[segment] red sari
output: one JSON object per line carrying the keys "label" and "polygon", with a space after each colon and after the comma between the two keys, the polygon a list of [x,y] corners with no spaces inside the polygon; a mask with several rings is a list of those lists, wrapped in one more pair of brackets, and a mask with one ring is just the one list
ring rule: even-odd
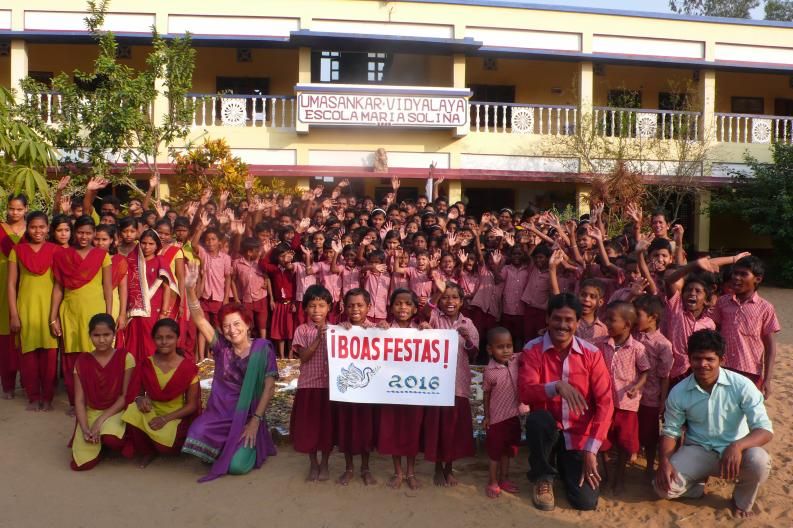
{"label": "red sari", "polygon": [[176,292],[175,283],[169,269],[163,263],[160,256],[155,256],[148,260],[144,258],[142,253],[137,246],[127,257],[128,270],[128,302],[127,315],[129,322],[127,327],[126,338],[127,346],[139,364],[155,352],[155,345],[151,335],[154,324],[159,319],[163,301],[164,289],[169,287]]}
{"label": "red sari", "polygon": [[[151,358],[144,360],[137,368],[137,384],[136,394],[140,393],[141,387],[153,402],[169,402],[182,396],[186,399],[189,390],[198,373],[198,368],[192,359],[186,357],[179,365],[170,379],[165,386],[161,387]],[[146,432],[128,423],[127,425],[136,455],[151,455],[155,453],[172,455],[179,454],[186,438],[189,427],[193,420],[200,412],[200,402],[199,408],[193,415],[180,419],[174,444],[170,447],[156,442],[149,437]]]}

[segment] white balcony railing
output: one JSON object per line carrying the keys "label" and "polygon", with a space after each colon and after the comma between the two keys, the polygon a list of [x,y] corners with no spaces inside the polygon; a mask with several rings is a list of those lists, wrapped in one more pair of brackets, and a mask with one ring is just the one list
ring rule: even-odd
{"label": "white balcony railing", "polygon": [[192,126],[197,127],[220,126],[233,127],[295,128],[296,99],[292,96],[253,95],[189,94],[189,98],[194,106]]}
{"label": "white balcony railing", "polygon": [[615,137],[645,139],[658,139],[665,140],[674,139],[697,140],[699,136],[701,114],[697,112],[647,109],[595,107],[593,111],[593,125],[599,135],[607,137]]}
{"label": "white balcony railing", "polygon": [[776,116],[726,113],[717,113],[715,117],[716,121],[716,137],[718,142],[733,143],[756,143],[760,144],[781,143],[789,144],[793,142],[793,116]]}
{"label": "white balcony railing", "polygon": [[570,135],[575,133],[578,115],[578,108],[574,106],[559,106],[526,104],[470,101],[469,106],[471,131],[491,133],[532,134],[559,135]]}

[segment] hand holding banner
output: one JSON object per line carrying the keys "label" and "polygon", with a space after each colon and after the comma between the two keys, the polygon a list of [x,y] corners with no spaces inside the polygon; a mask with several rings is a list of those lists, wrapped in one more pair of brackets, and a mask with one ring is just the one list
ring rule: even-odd
{"label": "hand holding banner", "polygon": [[458,333],[453,330],[425,330],[394,328],[387,329],[352,327],[349,331],[339,326],[329,326],[327,336],[330,400],[344,402],[439,406],[454,406],[454,401],[458,343]]}

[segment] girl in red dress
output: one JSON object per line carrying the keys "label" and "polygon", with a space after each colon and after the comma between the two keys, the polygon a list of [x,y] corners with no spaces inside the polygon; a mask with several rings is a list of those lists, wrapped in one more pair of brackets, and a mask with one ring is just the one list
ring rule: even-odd
{"label": "girl in red dress", "polygon": [[169,317],[177,289],[171,274],[158,255],[161,245],[159,237],[155,231],[148,229],[141,234],[138,245],[127,257],[129,270],[128,279],[128,300],[127,315],[129,319],[127,334],[127,347],[139,363],[153,354],[156,348],[150,334],[156,321]]}
{"label": "girl in red dress", "polygon": [[[384,405],[379,408],[378,452],[392,455],[394,474],[387,484],[392,488],[398,489],[404,479],[411,490],[419,489],[420,484],[415,475],[415,459],[421,448],[422,427],[424,407],[415,405]],[[411,290],[402,288],[394,291],[390,298],[389,312],[392,318],[392,323],[383,322],[378,325],[381,329],[396,328],[418,328],[415,318],[418,310],[418,298]],[[406,456],[406,473],[403,478],[402,456]]]}
{"label": "girl in red dress", "polygon": [[[290,432],[295,451],[309,454],[310,466],[307,481],[326,481],[329,477],[328,462],[333,446],[333,436],[334,428],[332,407],[329,398],[328,380],[329,376],[326,343],[327,322],[333,299],[331,293],[321,285],[312,285],[306,291],[303,298],[304,312],[308,320],[296,329],[292,345],[294,353],[300,358],[300,374],[290,420]],[[321,461],[317,459],[319,452],[322,456]]]}
{"label": "girl in red dress", "polygon": [[455,405],[451,407],[429,407],[425,408],[424,427],[424,447],[425,457],[435,463],[434,483],[438,486],[456,486],[458,482],[453,474],[453,462],[459,459],[473,456],[475,451],[474,447],[472,417],[470,403],[470,388],[471,382],[470,361],[477,356],[479,339],[478,332],[472,321],[460,313],[463,306],[464,293],[462,287],[452,282],[445,282],[439,276],[436,281],[437,291],[427,306],[430,310],[428,327],[438,329],[454,329],[459,333],[455,388]]}
{"label": "girl in red dress", "polygon": [[[353,455],[361,455],[361,477],[365,485],[373,485],[377,483],[370,471],[369,466],[370,453],[377,444],[376,434],[377,428],[377,406],[372,404],[337,402],[334,405],[336,417],[336,444],[345,457],[346,471],[338,478],[337,483],[347,486],[354,476],[354,468]],[[374,325],[366,319],[371,306],[371,298],[368,292],[361,288],[349,290],[344,297],[346,320],[339,325],[348,330],[353,326],[359,326],[368,329]]]}

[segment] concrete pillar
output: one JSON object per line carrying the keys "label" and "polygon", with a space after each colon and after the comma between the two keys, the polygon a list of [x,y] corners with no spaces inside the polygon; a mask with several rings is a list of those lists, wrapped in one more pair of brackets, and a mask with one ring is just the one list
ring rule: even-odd
{"label": "concrete pillar", "polygon": [[[298,84],[306,84],[311,83],[311,48],[307,47],[299,47],[298,66]],[[296,122],[296,132],[299,134],[306,134],[309,130],[309,125],[298,120]]]}
{"label": "concrete pillar", "polygon": [[714,69],[700,70],[699,93],[698,94],[702,110],[702,127],[701,125],[702,134],[701,138],[705,141],[711,142],[715,141],[715,121],[716,81],[716,73]]}
{"label": "concrete pillar", "polygon": [[[26,41],[17,39],[11,41],[10,54],[10,87],[18,92],[17,94],[21,93],[20,81],[27,77],[29,70],[28,55]],[[16,99],[19,100],[19,95]]]}
{"label": "concrete pillar", "polygon": [[451,204],[462,200],[462,180],[448,180],[448,203]]}
{"label": "concrete pillar", "polygon": [[585,183],[581,183],[576,185],[576,206],[579,216],[586,214],[589,214],[590,210],[589,198],[591,190],[591,186]]}
{"label": "concrete pillar", "polygon": [[707,190],[702,190],[697,194],[695,205],[694,228],[694,246],[697,253],[708,253],[710,250],[710,240],[711,222],[709,213],[709,209],[711,197],[711,192]]}
{"label": "concrete pillar", "polygon": [[[466,55],[457,53],[452,56],[453,66],[453,88],[466,88]],[[466,121],[464,125],[456,128],[454,132],[454,136],[459,137],[467,135],[470,130],[470,114],[466,112]]]}

